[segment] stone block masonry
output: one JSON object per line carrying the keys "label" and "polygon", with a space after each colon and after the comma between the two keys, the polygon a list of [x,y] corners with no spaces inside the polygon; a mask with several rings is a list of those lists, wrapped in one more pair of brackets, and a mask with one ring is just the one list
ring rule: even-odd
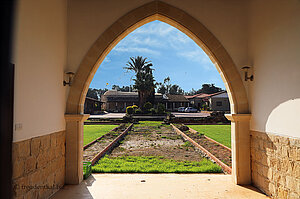
{"label": "stone block masonry", "polygon": [[28,198],[32,199],[39,198],[47,198],[57,191],[64,185],[65,173],[65,131],[62,131],[18,142],[13,143],[13,150],[12,154],[13,164],[13,197],[25,199]]}
{"label": "stone block masonry", "polygon": [[300,198],[300,138],[294,138],[284,137],[272,134],[253,131],[251,133],[251,153],[252,181],[254,185],[273,198],[283,199],[286,198],[293,199]]}

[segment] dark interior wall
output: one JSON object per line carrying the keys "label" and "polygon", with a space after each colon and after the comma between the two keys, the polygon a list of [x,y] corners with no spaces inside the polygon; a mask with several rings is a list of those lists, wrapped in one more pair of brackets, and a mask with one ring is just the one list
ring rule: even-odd
{"label": "dark interior wall", "polygon": [[14,65],[10,63],[11,57],[11,48],[12,32],[13,20],[14,0],[2,0],[0,4],[0,25],[1,29],[0,34],[0,42],[1,46],[0,55],[0,107],[0,153],[1,157],[0,170],[1,181],[0,192],[1,198],[11,198],[12,188],[11,184],[12,168],[12,158],[11,154],[12,148],[13,126],[13,99],[14,87]]}

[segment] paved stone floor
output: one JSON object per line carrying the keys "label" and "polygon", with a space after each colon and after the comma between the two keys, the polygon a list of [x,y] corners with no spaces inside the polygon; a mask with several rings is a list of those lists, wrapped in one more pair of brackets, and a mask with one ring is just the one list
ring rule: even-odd
{"label": "paved stone floor", "polygon": [[100,199],[175,199],[197,199],[201,198],[208,199],[221,199],[225,198],[232,199],[254,199],[269,198],[253,187],[249,186],[239,186],[232,183],[230,175],[214,174],[94,174],[84,181],[79,185],[67,185],[53,196],[51,199],[60,199],[64,198],[75,199],[91,198]]}

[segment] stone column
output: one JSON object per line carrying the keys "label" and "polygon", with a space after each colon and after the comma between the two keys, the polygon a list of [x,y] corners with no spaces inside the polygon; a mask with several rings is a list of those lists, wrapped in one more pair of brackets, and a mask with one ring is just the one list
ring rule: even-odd
{"label": "stone column", "polygon": [[226,114],[225,117],[231,121],[231,136],[232,158],[232,174],[233,180],[235,184],[251,184],[251,180],[250,145],[250,129],[249,125],[251,114]]}
{"label": "stone column", "polygon": [[89,114],[67,114],[65,115],[66,123],[66,170],[65,183],[68,184],[79,184],[83,179],[83,123],[89,116]]}

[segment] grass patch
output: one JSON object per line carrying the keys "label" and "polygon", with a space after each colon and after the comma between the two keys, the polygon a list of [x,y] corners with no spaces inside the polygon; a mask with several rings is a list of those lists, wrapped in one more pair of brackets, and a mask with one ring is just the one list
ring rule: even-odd
{"label": "grass patch", "polygon": [[158,127],[158,128],[163,125],[165,124],[162,124],[162,121],[140,121],[138,125],[137,123],[135,126],[140,127],[148,127],[146,126],[153,127]]}
{"label": "grass patch", "polygon": [[99,137],[107,133],[113,129],[114,128],[118,126],[119,125],[84,125],[84,145],[88,144],[89,143]]}
{"label": "grass patch", "polygon": [[183,146],[186,147],[193,147],[193,144],[191,142],[187,141],[186,141]]}
{"label": "grass patch", "polygon": [[159,156],[133,156],[111,157],[106,156],[100,160],[96,165],[92,167],[92,172],[95,173],[220,173],[222,172],[221,168],[217,165],[206,159],[201,160],[200,162],[194,161],[177,161],[169,159]]}
{"label": "grass patch", "polygon": [[231,148],[231,126],[229,125],[187,125],[200,133],[202,133],[207,136],[228,147]]}

